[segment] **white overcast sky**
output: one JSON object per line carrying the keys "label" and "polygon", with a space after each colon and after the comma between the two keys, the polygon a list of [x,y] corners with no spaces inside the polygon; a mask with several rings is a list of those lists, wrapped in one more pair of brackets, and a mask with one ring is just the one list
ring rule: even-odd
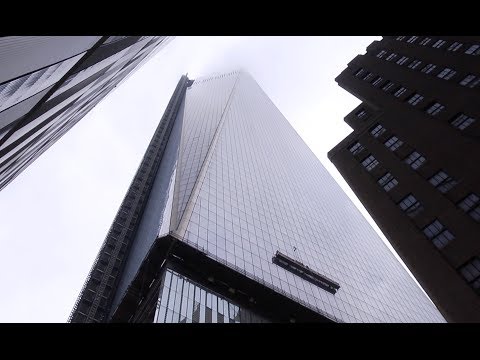
{"label": "white overcast sky", "polygon": [[0,193],[0,313],[0,322],[62,322],[66,321],[87,275],[157,125],[181,75],[186,73],[191,78],[243,68],[251,74],[381,236],[385,239],[366,211],[327,157],[327,152],[352,131],[342,119],[361,102],[337,85],[334,79],[357,54],[364,54],[368,45],[381,37],[177,37],[112,92],[73,128],[41,156]]}

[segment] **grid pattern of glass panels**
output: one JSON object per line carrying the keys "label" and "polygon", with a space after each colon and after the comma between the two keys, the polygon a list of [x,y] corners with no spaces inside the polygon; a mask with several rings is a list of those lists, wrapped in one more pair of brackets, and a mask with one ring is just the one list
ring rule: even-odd
{"label": "grid pattern of glass panels", "polygon": [[154,322],[159,323],[264,323],[271,322],[256,314],[249,310],[239,306],[228,299],[193,281],[187,277],[177,272],[170,269],[166,269],[157,304],[157,310],[154,318]]}
{"label": "grid pattern of glass panels", "polygon": [[382,87],[382,90],[386,92],[390,90],[394,87],[395,84],[393,82],[389,81]]}
{"label": "grid pattern of glass panels", "polygon": [[376,167],[379,163],[375,158],[373,155],[369,155],[362,161],[362,165],[364,166],[367,171],[370,171]]}
{"label": "grid pattern of glass panels", "polygon": [[394,96],[397,97],[399,97],[404,94],[407,90],[405,87],[400,87],[399,89],[394,92]]}
{"label": "grid pattern of glass panels", "polygon": [[443,40],[440,39],[436,41],[432,46],[434,48],[441,48],[446,42],[447,41]]}
{"label": "grid pattern of glass panels", "polygon": [[405,160],[406,163],[410,165],[413,169],[417,169],[426,161],[425,157],[420,154],[416,151],[413,151]]}
{"label": "grid pattern of glass panels", "polygon": [[479,55],[480,53],[480,45],[476,44],[472,45],[465,51],[465,54],[474,55]]}
{"label": "grid pattern of glass panels", "polygon": [[432,41],[432,38],[426,37],[420,41],[420,45],[426,46],[427,45]]}
{"label": "grid pattern of glass panels", "polygon": [[378,137],[383,134],[386,130],[382,125],[378,124],[369,132],[375,137]]}
{"label": "grid pattern of glass panels", "polygon": [[396,136],[392,136],[384,143],[386,147],[390,149],[392,151],[394,151],[400,147],[403,143],[403,141],[399,140]]}
{"label": "grid pattern of glass panels", "polygon": [[[460,85],[465,86],[469,85],[475,78],[476,80],[476,75],[470,74],[465,77],[465,78],[460,81]],[[469,87],[471,87],[470,85]]]}
{"label": "grid pattern of glass panels", "polygon": [[403,56],[396,62],[398,65],[402,65],[406,63],[409,59],[409,57]]}
{"label": "grid pattern of glass panels", "polygon": [[362,118],[366,116],[367,116],[367,112],[363,109],[362,109],[356,113],[356,116],[361,119]]}
{"label": "grid pattern of glass panels", "polygon": [[455,239],[455,237],[449,230],[445,229],[443,225],[436,219],[436,220],[424,228],[423,232],[433,243],[438,249],[442,249],[447,244],[451,241]]}
{"label": "grid pattern of glass panels", "polygon": [[358,142],[357,142],[349,148],[349,151],[354,155],[358,153],[364,149],[363,145],[362,145]]}
{"label": "grid pattern of glass panels", "polygon": [[472,288],[478,292],[480,292],[480,258],[476,257],[475,257],[460,269],[460,273],[469,284]]}
{"label": "grid pattern of glass panels", "polygon": [[439,190],[440,192],[445,193],[447,192],[454,187],[457,183],[457,181],[449,176],[448,174],[443,171],[440,171],[437,173],[429,179],[429,182]]}
{"label": "grid pattern of glass panels", "polygon": [[439,78],[443,78],[441,79],[447,80],[451,79],[456,73],[456,71],[452,69],[448,68],[446,68],[440,72],[437,76]]}
{"label": "grid pattern of glass panels", "polygon": [[388,61],[393,61],[398,55],[396,53],[392,53],[385,59]]}
{"label": "grid pattern of glass panels", "polygon": [[[188,89],[185,103],[184,124],[182,134],[182,144],[179,154],[179,165],[177,169],[177,182],[176,189],[178,200],[177,220],[179,221],[184,211],[201,167],[223,114],[238,74],[232,72],[227,75],[211,79],[199,79],[195,81],[193,86]],[[208,89],[209,97],[204,97],[205,89]]]}
{"label": "grid pattern of glass panels", "polygon": [[456,41],[452,43],[447,49],[447,51],[451,51],[454,52],[461,48],[463,45],[463,43],[457,42]]}
{"label": "grid pattern of glass panels", "polygon": [[445,106],[437,102],[435,102],[426,109],[427,114],[434,116],[441,112],[441,111],[445,109]]}
{"label": "grid pattern of glass panels", "polygon": [[421,72],[428,74],[432,72],[436,67],[436,65],[432,64],[428,64],[423,68],[422,68]]}
{"label": "grid pattern of glass panels", "polygon": [[[226,105],[223,117],[205,158],[198,158],[203,164],[178,229],[172,229],[181,240],[203,251],[210,257],[316,311],[346,322],[444,322],[442,316],[402,267],[342,190],[264,92],[248,74],[241,72],[232,90],[230,103]],[[272,257],[277,250],[334,280],[342,286],[336,294],[332,294],[272,263]],[[209,101],[215,80],[202,88],[203,102]],[[195,82],[187,93],[187,103],[191,92],[197,86]],[[184,125],[195,126],[195,119],[190,119]],[[225,91],[229,92],[231,87],[225,86]],[[183,141],[181,146],[189,146]]]}
{"label": "grid pattern of glass panels", "polygon": [[470,215],[474,220],[479,221],[480,221],[480,197],[473,193],[471,193],[464,199],[458,204],[459,207]]}
{"label": "grid pattern of glass panels", "polygon": [[451,125],[456,128],[460,130],[463,130],[469,126],[476,121],[476,119],[472,117],[466,115],[462,113],[460,113],[451,121]]}
{"label": "grid pattern of glass panels", "polygon": [[422,209],[423,211],[423,207],[419,201],[411,194],[409,194],[399,202],[399,206],[409,217],[413,217],[417,215]]}
{"label": "grid pattern of glass panels", "polygon": [[390,191],[393,188],[398,185],[398,181],[393,176],[390,172],[388,172],[377,181],[379,185],[383,187],[386,192]]}
{"label": "grid pattern of glass panels", "polygon": [[376,56],[376,57],[381,58],[386,54],[387,54],[387,51],[383,50],[381,50]]}
{"label": "grid pattern of glass panels", "polygon": [[416,69],[422,62],[421,60],[415,60],[413,61],[408,66],[408,68],[412,69]]}
{"label": "grid pattern of glass panels", "polygon": [[408,103],[412,105],[413,106],[417,105],[420,101],[422,101],[424,97],[421,95],[417,93],[415,93],[408,99]]}

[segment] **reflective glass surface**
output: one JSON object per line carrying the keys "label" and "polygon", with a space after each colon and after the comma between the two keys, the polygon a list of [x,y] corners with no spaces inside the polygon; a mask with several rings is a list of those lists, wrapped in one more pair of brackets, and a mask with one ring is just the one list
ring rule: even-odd
{"label": "reflective glass surface", "polygon": [[263,323],[270,321],[234,303],[230,300],[197,283],[185,276],[171,269],[167,269],[163,279],[157,306],[154,322],[159,323]]}
{"label": "reflective glass surface", "polygon": [[[401,265],[285,118],[249,74],[241,71],[198,80],[187,90],[182,141],[179,148],[180,167],[177,171],[176,195],[173,201],[173,212],[180,216],[171,229],[179,239],[201,250],[211,257],[320,313],[326,313],[333,319],[348,322],[444,322],[443,317]],[[335,294],[330,293],[272,263],[272,257],[277,250],[339,283],[341,289]]]}

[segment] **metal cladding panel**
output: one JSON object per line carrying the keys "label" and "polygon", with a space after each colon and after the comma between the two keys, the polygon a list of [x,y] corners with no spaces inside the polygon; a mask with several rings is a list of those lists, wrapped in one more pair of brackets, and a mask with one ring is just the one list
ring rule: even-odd
{"label": "metal cladding panel", "polygon": [[[195,83],[186,95],[186,103],[189,108],[185,113],[182,144],[184,155],[189,150],[189,164],[182,163],[182,172],[191,174],[193,184],[187,183],[186,190],[191,187],[184,213],[174,234],[185,242],[200,249],[213,258],[251,277],[255,277],[273,289],[280,289],[287,296],[335,319],[347,322],[444,322],[443,317],[408,274],[335,181],[277,108],[248,73],[241,72],[236,75],[218,76],[202,83]],[[338,283],[340,287],[336,294],[330,293],[272,263],[272,257],[278,251]],[[184,206],[185,193],[179,192],[175,198],[176,205]],[[202,142],[209,145],[197,146],[194,142]],[[235,82],[225,80],[230,77],[235,78]]]}
{"label": "metal cladding panel", "polygon": [[[0,164],[5,163],[14,154],[31,150],[52,139],[58,140],[54,127],[69,121],[70,115],[76,114],[81,107],[91,109],[90,104],[97,103],[119,84],[124,78],[136,70],[143,58],[170,41],[171,37],[144,37],[97,63],[87,66],[81,71],[75,68],[76,73],[72,74],[72,68],[85,63],[83,55],[102,38],[100,37],[6,37],[0,39],[0,75],[8,70],[20,72],[14,78],[0,84],[0,152]],[[26,164],[26,157],[15,163],[8,174],[0,170],[0,190],[12,180],[11,171],[18,173],[25,168],[19,164]],[[50,123],[48,116],[48,110],[67,99],[78,100],[75,102],[68,100],[66,112]],[[47,94],[53,85],[57,87],[53,94]],[[48,132],[44,131],[47,127],[51,128]],[[75,116],[75,122],[81,119]],[[48,147],[42,147],[41,153]],[[26,59],[32,62],[27,64]],[[44,99],[46,94],[49,99]],[[102,47],[96,49],[101,51]]]}
{"label": "metal cladding panel", "polygon": [[96,44],[95,43],[101,39],[101,36],[9,36],[0,38],[0,84],[4,82],[60,61],[86,51]]}

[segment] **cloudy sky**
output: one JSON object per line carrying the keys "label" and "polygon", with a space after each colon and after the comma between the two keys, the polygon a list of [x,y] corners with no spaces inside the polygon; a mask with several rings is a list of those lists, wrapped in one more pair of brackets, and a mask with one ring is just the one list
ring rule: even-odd
{"label": "cloudy sky", "polygon": [[360,101],[339,87],[334,79],[357,54],[363,54],[370,43],[381,37],[178,37],[159,52],[110,94],[74,127],[0,193],[0,285],[2,289],[0,300],[0,322],[65,322],[129,185],[174,89],[181,75],[186,73],[191,78],[242,68],[250,73],[367,218],[384,240],[383,235],[335,168],[327,158],[327,152],[352,131],[342,120]]}

